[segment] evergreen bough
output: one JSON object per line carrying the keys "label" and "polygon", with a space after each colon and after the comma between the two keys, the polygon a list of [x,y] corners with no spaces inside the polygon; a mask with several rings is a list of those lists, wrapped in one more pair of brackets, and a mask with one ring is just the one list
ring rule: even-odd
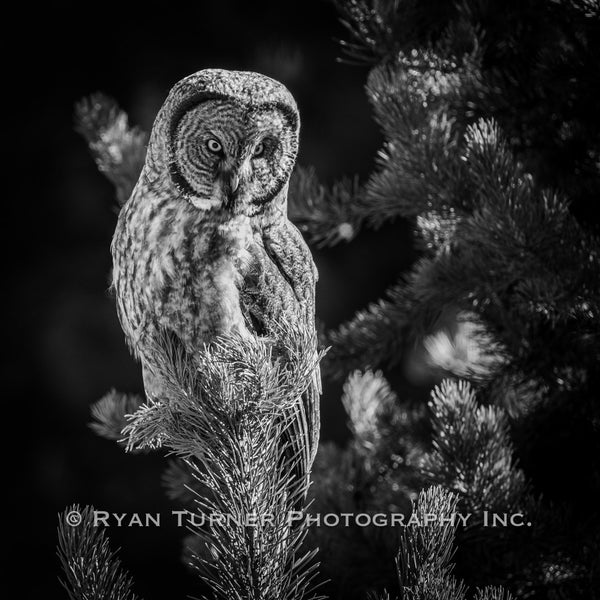
{"label": "evergreen bough", "polygon": [[[466,527],[451,525],[378,530],[357,527],[310,529],[307,540],[322,548],[322,573],[332,579],[327,590],[336,597],[503,600],[515,598],[595,598],[600,587],[600,414],[598,399],[600,282],[599,245],[595,232],[583,223],[600,191],[600,118],[594,88],[600,78],[600,6],[596,0],[505,3],[484,1],[336,0],[349,39],[341,42],[347,61],[369,67],[366,92],[385,141],[372,174],[364,183],[352,176],[326,187],[311,168],[297,168],[290,189],[290,215],[311,243],[320,248],[351,241],[362,231],[400,218],[413,222],[420,256],[379,301],[360,309],[351,320],[323,334],[323,345],[332,346],[321,367],[329,379],[345,380],[343,400],[353,438],[345,448],[322,443],[313,472],[312,509],[318,512],[397,512],[446,516],[458,511],[473,514]],[[273,360],[265,347],[227,337],[205,351],[202,373],[190,373],[184,359],[166,345],[157,350],[166,379],[172,383],[173,404],[149,403],[113,391],[93,408],[96,432],[136,448],[165,446],[179,457],[164,474],[169,496],[202,511],[284,510],[305,492],[291,485],[284,467],[267,472],[265,462],[280,464],[275,455],[282,427],[298,427],[297,399],[314,366],[304,362],[301,331],[287,367]],[[191,542],[191,557],[218,598],[302,598],[313,593],[314,551],[301,549],[307,529],[278,521],[249,535],[243,528],[198,531]],[[142,166],[147,135],[128,124],[127,115],[110,99],[98,94],[78,105],[77,120],[101,171],[115,184],[119,204],[126,200]],[[71,598],[134,598],[129,577],[124,575],[101,530],[67,530],[61,519],[59,552]],[[426,407],[394,393],[381,370],[400,364],[415,341],[422,342],[431,372],[444,374]],[[484,511],[522,515],[529,526],[496,528],[484,527]],[[457,327],[451,332],[437,327],[441,313],[455,314]]]}

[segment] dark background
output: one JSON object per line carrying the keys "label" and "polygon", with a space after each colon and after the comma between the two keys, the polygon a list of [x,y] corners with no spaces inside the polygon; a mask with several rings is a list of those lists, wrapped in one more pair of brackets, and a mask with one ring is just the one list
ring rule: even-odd
{"label": "dark background", "polygon": [[[5,494],[11,505],[6,515],[11,539],[7,545],[10,556],[31,577],[18,577],[21,597],[66,598],[57,581],[59,568],[55,553],[57,513],[71,503],[92,504],[97,508],[117,512],[162,512],[165,523],[160,529],[110,528],[110,537],[136,581],[136,589],[144,598],[182,597],[195,591],[195,579],[187,574],[179,559],[183,530],[174,527],[159,478],[165,461],[159,455],[131,456],[88,430],[89,406],[112,387],[122,391],[141,391],[140,369],[128,355],[107,286],[111,264],[109,247],[117,215],[112,187],[98,172],[82,140],[73,130],[73,103],[98,89],[116,98],[135,123],[147,130],[170,87],[180,78],[205,67],[257,70],[283,81],[297,98],[302,118],[300,164],[314,165],[322,181],[330,183],[343,175],[368,176],[381,140],[363,90],[367,69],[335,62],[340,54],[336,39],[345,35],[330,2],[317,0],[292,2],[222,0],[184,4],[170,2],[136,7],[100,2],[69,9],[23,7],[5,22],[19,40],[4,52],[9,64],[5,75],[7,107],[3,148],[10,165],[5,177],[7,217],[4,222],[6,326],[5,357],[2,363],[8,412],[5,416]],[[409,225],[400,223],[375,232],[363,232],[354,243],[313,253],[320,272],[317,313],[327,326],[335,326],[382,293],[413,260]],[[340,388],[329,386],[322,401],[323,438],[343,443],[346,435],[345,420],[339,401]]]}

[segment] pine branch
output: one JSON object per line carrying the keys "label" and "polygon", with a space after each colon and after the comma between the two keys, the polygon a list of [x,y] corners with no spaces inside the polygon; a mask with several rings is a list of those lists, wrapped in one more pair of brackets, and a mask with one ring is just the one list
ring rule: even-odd
{"label": "pine branch", "polygon": [[[440,307],[451,305],[475,315],[484,327],[489,341],[498,348],[480,364],[457,364],[454,340],[431,337],[426,341],[431,351],[452,350],[452,363],[447,371],[471,378],[492,378],[506,370],[532,371],[533,376],[554,384],[575,386],[599,359],[599,335],[593,324],[600,310],[599,242],[581,230],[569,213],[565,200],[555,193],[539,189],[522,166],[515,159],[494,121],[481,120],[465,130],[484,89],[481,76],[481,37],[468,10],[430,47],[398,52],[396,57],[373,69],[366,88],[387,142],[380,156],[380,166],[355,199],[351,211],[358,224],[376,227],[395,217],[416,218],[424,247],[435,260],[415,266],[412,276],[391,290],[386,299],[358,313],[356,318],[328,335],[333,346],[324,371],[340,379],[344,370],[397,363],[403,340],[416,323],[422,334],[432,336],[425,326]],[[346,6],[356,31],[373,42],[378,38],[369,29],[370,20],[384,4],[357,2]],[[400,293],[399,306],[388,299]],[[333,221],[326,230],[336,231]]]}
{"label": "pine branch", "polygon": [[417,54],[407,55],[400,53],[393,62],[376,68],[371,72],[367,85],[367,93],[386,139],[385,145],[379,156],[380,168],[362,188],[357,181],[344,180],[327,189],[318,182],[312,169],[297,169],[290,185],[290,216],[313,244],[323,246],[353,239],[362,226],[377,228],[385,222],[400,217],[413,218],[419,215],[429,245],[435,243],[442,233],[439,229],[440,221],[449,224],[459,221],[468,204],[464,162],[460,160],[463,127],[455,124],[466,98],[477,86],[477,58],[475,54],[465,54],[459,59],[445,59],[431,49]]}
{"label": "pine branch", "polygon": [[[514,364],[524,369],[530,357],[537,362],[537,375],[549,380],[556,375],[556,363],[543,365],[549,359],[564,358],[566,364],[582,366],[597,360],[597,335],[592,324],[600,308],[599,254],[597,241],[582,231],[570,214],[565,201],[559,196],[537,188],[508,150],[496,126],[489,122],[482,122],[468,130],[466,158],[474,185],[474,213],[456,228],[451,252],[440,253],[418,280],[418,311],[428,314],[437,306],[453,303],[479,314],[496,340],[503,345]],[[566,352],[564,347],[565,335],[574,341]]]}
{"label": "pine branch", "polygon": [[395,405],[399,401],[380,371],[375,373],[368,371],[363,374],[356,371],[348,377],[344,387],[342,402],[350,420],[350,425],[355,439],[367,453],[374,451],[381,442],[380,437],[383,433],[380,427],[382,417],[393,414]]}
{"label": "pine branch", "polygon": [[424,449],[419,438],[422,433],[422,423],[424,416],[419,410],[402,406],[399,400],[380,371],[374,373],[368,370],[363,373],[356,371],[351,374],[344,384],[342,402],[349,417],[349,425],[354,437],[354,443],[364,462],[367,470],[381,475],[387,469],[410,469],[419,462]]}
{"label": "pine branch", "polygon": [[478,589],[475,596],[473,600],[513,600],[513,596],[505,589],[501,587],[496,587],[490,586],[482,589]]}
{"label": "pine branch", "polygon": [[[467,93],[471,93],[476,81],[476,58],[466,54],[460,61],[442,58],[432,51],[424,51],[417,56],[400,54],[391,65],[377,67],[371,72],[367,85],[367,93],[387,142],[379,157],[380,170],[373,175],[363,190],[356,181],[342,180],[329,190],[318,183],[314,171],[310,169],[297,169],[290,187],[290,216],[313,243],[322,246],[352,239],[363,225],[375,228],[398,217],[413,217],[426,212],[430,219],[457,220],[465,208],[456,199],[465,199],[464,164],[460,159],[461,128],[455,126],[456,114]],[[429,244],[437,238],[429,236]]]}
{"label": "pine branch", "polygon": [[114,100],[99,92],[81,100],[76,106],[75,113],[76,129],[86,140],[96,163],[99,169],[115,186],[118,203],[121,207],[130,196],[141,172],[145,158],[148,135],[138,128],[129,126],[127,113],[120,109]]}
{"label": "pine branch", "polygon": [[[399,283],[391,287],[381,300],[356,313],[353,318],[336,329],[325,333],[324,342],[331,347],[323,362],[322,369],[324,376],[333,379],[339,379],[345,376],[346,370],[359,369],[373,369],[393,366],[401,360],[408,344],[416,339],[423,339],[431,367],[474,380],[489,380],[496,376],[505,366],[508,359],[506,351],[482,320],[472,309],[472,304],[463,301],[463,305],[470,307],[471,311],[460,311],[457,320],[457,330],[451,339],[446,332],[436,329],[441,313],[440,307],[450,307],[461,301],[455,294],[456,289],[432,289],[429,285],[429,277],[437,272],[438,263],[445,258],[441,255],[437,258],[426,258],[417,262],[410,273],[402,277]],[[436,294],[435,300],[427,298],[432,292]]]}
{"label": "pine branch", "polygon": [[357,180],[344,179],[336,183],[329,189],[319,183],[314,169],[297,167],[291,178],[288,197],[288,209],[289,217],[306,236],[309,242],[317,247],[332,246],[342,241],[349,242],[357,235],[361,226],[361,216],[355,213],[356,200],[362,192]]}
{"label": "pine branch", "polygon": [[403,600],[465,600],[466,591],[463,583],[457,581],[452,575],[453,566],[451,562],[454,554],[454,538],[457,525],[451,518],[457,509],[458,497],[438,485],[421,492],[412,510],[418,518],[419,523],[424,523],[426,515],[435,514],[439,523],[427,526],[410,524],[402,530],[399,550],[396,562]]}
{"label": "pine branch", "polygon": [[[452,573],[454,568],[452,561],[455,553],[454,545],[458,522],[456,518],[459,497],[439,485],[421,491],[416,502],[413,506],[413,514],[416,518],[415,522],[409,523],[402,531],[399,549],[396,562],[403,600],[465,600],[467,592],[465,584],[454,577]],[[490,587],[477,591],[475,598],[479,600],[512,600],[512,596],[501,587]],[[426,525],[428,516],[435,515],[435,523]]]}
{"label": "pine branch", "polygon": [[[472,180],[474,213],[455,224],[443,251],[416,264],[411,274],[388,292],[388,299],[372,304],[353,319],[328,335],[332,349],[324,365],[325,374],[340,378],[347,369],[384,366],[398,362],[407,333],[427,335],[440,306],[456,306],[477,316],[485,326],[485,335],[492,344],[486,344],[493,352],[480,363],[467,364],[451,370],[462,376],[492,378],[507,363],[518,369],[534,368],[543,379],[556,378],[556,357],[561,357],[565,364],[560,377],[575,384],[580,369],[589,369],[598,359],[598,333],[593,323],[600,312],[600,260],[597,240],[584,233],[569,213],[565,201],[555,194],[539,191],[508,150],[494,123],[482,122],[468,130],[465,160]],[[565,353],[565,336],[573,341]],[[567,365],[577,365],[578,370],[569,372]],[[432,339],[430,343],[432,350],[438,341]]]}
{"label": "pine branch", "polygon": [[91,415],[94,421],[90,424],[90,428],[97,434],[107,439],[122,442],[124,441],[126,436],[122,432],[128,422],[127,416],[133,414],[142,405],[143,401],[142,396],[120,393],[113,389],[91,406]]}
{"label": "pine branch", "polygon": [[503,411],[499,408],[478,406],[469,383],[446,380],[433,391],[429,405],[432,413],[433,437],[433,450],[423,463],[423,471],[431,480],[442,484],[460,494],[469,511],[480,515],[484,511],[508,512],[515,509],[521,504],[528,489],[523,472],[517,467],[507,421]]}
{"label": "pine branch", "polygon": [[384,133],[386,143],[379,156],[380,170],[373,174],[365,187],[365,193],[360,210],[366,220],[372,227],[399,216],[411,218],[423,214],[436,214],[445,219],[456,219],[469,208],[465,165],[460,159],[466,98],[473,94],[478,85],[478,55],[465,54],[459,58],[446,58],[432,49],[405,54],[400,53],[393,64],[377,67],[369,75],[367,90],[376,118]]}
{"label": "pine branch", "polygon": [[[364,64],[377,63],[388,55],[393,54],[398,45],[396,31],[400,9],[400,0],[383,1],[379,0],[334,0],[334,4],[340,14],[341,22],[348,31],[351,41],[340,41],[343,51],[349,58],[348,62],[356,64]],[[406,9],[407,2],[403,2],[403,9]]]}
{"label": "pine branch", "polygon": [[[71,600],[138,600],[138,596],[133,592],[131,576],[123,570],[116,551],[111,550],[104,530],[94,524],[94,507],[81,508],[77,505],[73,505],[59,515],[58,536],[58,554],[65,578],[60,581],[67,591]],[[70,519],[80,516],[80,524],[71,524]]]}
{"label": "pine branch", "polygon": [[384,299],[372,304],[360,311],[348,322],[343,324],[337,329],[326,333],[326,344],[332,346],[322,364],[323,376],[334,379],[343,379],[349,371],[356,369],[374,369],[395,364],[400,358],[405,337],[405,332],[413,302],[410,285],[403,281],[386,291]]}
{"label": "pine branch", "polygon": [[212,588],[216,597],[229,599],[270,598],[292,599],[314,597],[315,551],[302,551],[307,525],[294,511],[301,511],[305,504],[311,466],[311,431],[318,415],[308,413],[301,396],[311,383],[318,359],[314,354],[315,336],[292,322],[281,338],[289,341],[287,356],[279,358],[267,342],[232,335],[218,339],[191,360],[167,336],[159,342],[153,356],[152,367],[165,383],[169,400],[150,401],[137,411],[127,429],[131,447],[166,447],[183,459],[192,475],[209,493],[195,497],[196,511],[207,518],[223,515],[224,521],[212,521],[209,531],[197,530],[203,553],[194,561],[202,577]]}

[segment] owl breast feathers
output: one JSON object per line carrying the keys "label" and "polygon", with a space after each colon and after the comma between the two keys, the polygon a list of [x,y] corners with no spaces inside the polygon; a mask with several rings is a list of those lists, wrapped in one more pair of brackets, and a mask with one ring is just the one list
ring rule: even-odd
{"label": "owl breast feathers", "polygon": [[[280,320],[299,320],[314,332],[314,298],[316,271],[310,253],[300,233],[287,218],[287,191],[298,148],[299,115],[294,99],[283,85],[258,73],[204,70],[185,78],[174,86],[157,116],[151,134],[145,164],[134,191],[120,213],[112,245],[114,287],[119,318],[130,347],[143,364],[146,393],[150,396],[161,395],[161,387],[148,368],[148,358],[159,334],[166,331],[175,336],[191,355],[220,334],[236,332],[244,336],[263,336],[283,345]],[[319,374],[306,395],[307,409],[318,414]],[[312,432],[311,454],[315,452],[319,429]]]}

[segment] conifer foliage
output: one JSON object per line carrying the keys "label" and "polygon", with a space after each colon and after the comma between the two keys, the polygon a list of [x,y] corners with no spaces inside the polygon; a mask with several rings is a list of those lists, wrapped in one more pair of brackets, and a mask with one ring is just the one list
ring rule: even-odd
{"label": "conifer foliage", "polygon": [[[443,535],[432,544],[432,558],[420,563],[406,555],[415,543],[409,526],[398,542],[400,578],[397,585],[382,573],[381,561],[391,564],[392,548],[377,535],[355,530],[336,540],[321,539],[324,572],[334,579],[367,542],[374,550],[371,570],[362,564],[360,575],[337,579],[344,597],[362,597],[366,573],[375,588],[387,587],[387,597],[416,598],[592,598],[599,588],[600,526],[600,454],[596,367],[599,362],[600,271],[598,238],[583,221],[582,202],[596,202],[600,181],[598,118],[578,95],[598,79],[600,15],[596,2],[507,3],[477,2],[448,3],[372,0],[336,2],[350,36],[342,43],[349,61],[369,67],[366,92],[385,140],[372,175],[349,195],[344,185],[322,191],[313,173],[297,172],[293,209],[306,236],[318,243],[338,243],[341,224],[351,224],[352,235],[401,217],[413,223],[421,257],[380,299],[325,336],[331,347],[323,368],[330,378],[345,379],[344,402],[354,439],[346,449],[322,451],[315,476],[317,502],[333,508],[336,496],[326,488],[344,491],[344,510],[406,510],[406,500],[419,495],[419,502],[441,502],[446,491],[454,492],[459,511],[470,514],[469,523],[456,529],[457,554],[450,556]],[[403,364],[415,341],[422,342],[432,374],[447,376],[434,390],[426,409],[392,393],[380,369]],[[489,527],[490,514],[524,514],[523,526]],[[440,316],[449,311],[457,317],[452,331],[437,327]],[[552,170],[548,166],[571,144],[579,150]],[[571,68],[573,84],[556,89]],[[336,206],[335,221],[320,203]],[[460,579],[447,580],[451,561]]]}
{"label": "conifer foliage", "polygon": [[[412,514],[402,527],[306,527],[276,520],[250,534],[245,527],[197,531],[188,554],[218,598],[311,598],[315,573],[312,548],[317,547],[329,597],[422,600],[596,599],[600,584],[600,414],[597,367],[600,362],[600,248],[593,227],[584,221],[600,192],[600,119],[592,89],[600,78],[600,6],[596,0],[419,2],[408,0],[336,0],[348,37],[341,44],[347,60],[368,70],[365,90],[384,140],[373,174],[362,182],[353,176],[328,186],[319,182],[314,168],[297,168],[290,189],[290,214],[309,242],[320,248],[351,241],[362,231],[401,218],[413,223],[420,257],[378,301],[359,310],[351,320],[323,334],[323,345],[331,346],[321,365],[326,378],[345,381],[342,400],[352,437],[346,448],[322,443],[313,471],[311,513]],[[298,399],[314,368],[302,353],[306,332],[297,332],[287,368],[274,359],[262,345],[227,337],[205,352],[202,371],[191,373],[184,357],[165,340],[158,367],[172,387],[172,404],[159,404],[112,392],[94,407],[95,431],[111,439],[127,439],[130,448],[164,447],[177,456],[164,477],[169,496],[198,511],[243,513],[251,508],[280,515],[296,506],[307,490],[294,487],[276,452],[284,427],[302,436]],[[110,99],[96,95],[78,106],[78,123],[102,172],[115,184],[120,204],[127,198],[143,160],[146,137]],[[60,522],[60,553],[71,598],[135,597],[103,535],[86,528],[77,540]],[[395,393],[386,379],[385,369],[402,364],[416,340],[424,345],[427,365],[439,378],[427,406]],[[106,555],[106,565],[83,596],[83,575],[97,569],[96,554]],[[437,327],[440,315],[449,311],[457,318],[452,332]],[[429,514],[437,515],[438,524],[421,525]],[[489,526],[489,516],[498,514],[501,525]]]}

